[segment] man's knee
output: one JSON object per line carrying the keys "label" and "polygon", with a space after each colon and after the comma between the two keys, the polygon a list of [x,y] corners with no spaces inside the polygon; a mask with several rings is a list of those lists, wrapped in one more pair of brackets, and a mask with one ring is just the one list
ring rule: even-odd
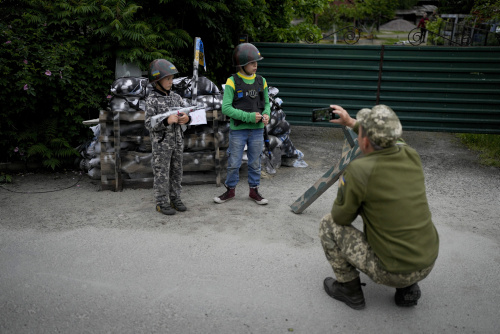
{"label": "man's knee", "polygon": [[332,217],[330,213],[329,213],[326,215],[321,219],[319,232],[320,238],[324,235],[327,234],[331,233],[332,225],[333,225],[333,221]]}

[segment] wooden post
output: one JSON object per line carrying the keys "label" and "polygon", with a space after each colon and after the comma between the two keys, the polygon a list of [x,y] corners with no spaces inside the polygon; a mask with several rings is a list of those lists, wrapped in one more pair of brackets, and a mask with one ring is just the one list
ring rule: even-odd
{"label": "wooden post", "polygon": [[120,145],[121,147],[120,138],[120,111],[113,111],[114,133],[114,147],[115,155],[114,153],[115,159],[115,191],[123,191],[123,182],[121,170],[121,166]]}

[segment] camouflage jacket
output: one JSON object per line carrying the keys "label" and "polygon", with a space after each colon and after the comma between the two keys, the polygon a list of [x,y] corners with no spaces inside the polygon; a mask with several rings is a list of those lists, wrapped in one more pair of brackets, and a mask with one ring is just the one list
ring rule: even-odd
{"label": "camouflage jacket", "polygon": [[189,107],[188,103],[184,102],[181,96],[172,91],[168,95],[155,89],[150,93],[146,99],[145,126],[150,132],[151,140],[157,140],[162,138],[165,132],[167,133],[173,133],[180,132],[182,137],[182,130],[180,124],[174,124],[166,125],[161,122],[157,124],[153,127],[151,123],[151,117],[167,112],[168,112],[170,108]]}

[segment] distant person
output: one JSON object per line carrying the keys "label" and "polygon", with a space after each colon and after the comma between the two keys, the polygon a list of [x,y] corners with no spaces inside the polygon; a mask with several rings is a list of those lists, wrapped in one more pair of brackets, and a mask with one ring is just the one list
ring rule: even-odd
{"label": "distant person", "polygon": [[426,25],[429,20],[428,16],[427,18],[427,13],[424,13],[423,17],[422,18],[419,22],[417,26],[417,28],[420,28],[421,33],[420,37],[420,41],[422,44],[425,40],[426,32],[427,32]]}
{"label": "distant person", "polygon": [[247,146],[249,197],[258,204],[264,205],[269,202],[260,194],[259,190],[261,171],[261,156],[264,145],[264,127],[268,124],[270,113],[270,106],[267,82],[262,76],[256,75],[257,69],[257,62],[263,59],[257,48],[249,42],[237,45],[233,53],[233,65],[239,71],[228,78],[225,86],[222,107],[222,113],[231,118],[230,125],[227,174],[225,182],[226,192],[219,196],[214,198],[214,202],[223,203],[235,197],[235,188],[239,181],[239,172],[245,147]]}
{"label": "distant person", "polygon": [[[320,228],[320,239],[327,259],[333,268],[336,278],[328,277],[324,280],[324,288],[328,295],[335,299],[343,302],[353,309],[361,309],[366,306],[359,275],[362,271],[376,283],[396,288],[395,297],[396,305],[405,307],[417,305],[421,293],[418,283],[430,273],[438,256],[439,240],[438,234],[432,221],[425,190],[424,175],[420,158],[416,151],[401,141],[402,127],[397,116],[389,106],[378,105],[371,109],[363,109],[358,112],[354,121],[341,106],[331,105],[340,118],[329,121],[350,127],[358,134],[358,143],[363,155],[349,164],[339,180],[339,189],[330,214],[323,217]],[[357,216],[361,216],[364,227],[362,232],[351,225]]]}
{"label": "distant person", "polygon": [[169,111],[173,108],[178,108],[190,106],[179,95],[172,91],[173,79],[178,70],[171,62],[165,59],[156,59],[150,63],[148,76],[153,89],[146,99],[145,127],[149,130],[152,147],[152,167],[154,176],[153,183],[154,198],[156,203],[156,210],[166,215],[173,215],[178,211],[187,211],[186,207],[180,199],[181,191],[181,184],[183,173],[183,154],[184,142],[182,125],[191,122],[190,116],[184,113],[174,113],[158,123],[152,123],[152,117]]}

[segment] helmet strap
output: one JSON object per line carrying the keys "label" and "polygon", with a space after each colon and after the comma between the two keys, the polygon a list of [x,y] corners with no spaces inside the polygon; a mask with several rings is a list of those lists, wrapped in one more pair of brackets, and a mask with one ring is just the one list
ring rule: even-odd
{"label": "helmet strap", "polygon": [[251,76],[252,75],[245,70],[245,66],[240,66],[240,68],[247,76]]}
{"label": "helmet strap", "polygon": [[165,89],[161,83],[159,82],[161,81],[157,81],[156,84],[158,84],[161,88],[161,90],[168,94],[170,93],[170,90]]}

